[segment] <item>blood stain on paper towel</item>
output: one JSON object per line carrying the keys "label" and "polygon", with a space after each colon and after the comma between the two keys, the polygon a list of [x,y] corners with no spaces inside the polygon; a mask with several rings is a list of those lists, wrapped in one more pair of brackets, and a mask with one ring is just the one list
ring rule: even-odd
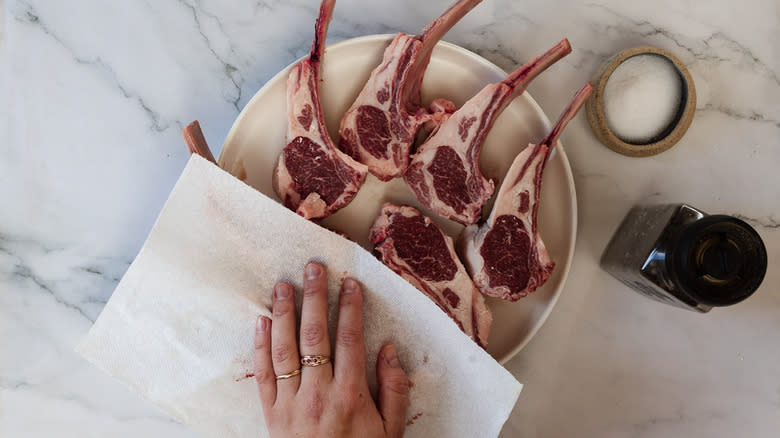
{"label": "blood stain on paper towel", "polygon": [[250,372],[246,372],[244,376],[239,377],[235,379],[236,382],[240,382],[240,381],[255,377],[255,374]]}
{"label": "blood stain on paper towel", "polygon": [[406,425],[409,426],[414,424],[414,420],[415,421],[420,418],[423,414],[423,412],[418,412],[407,421]]}

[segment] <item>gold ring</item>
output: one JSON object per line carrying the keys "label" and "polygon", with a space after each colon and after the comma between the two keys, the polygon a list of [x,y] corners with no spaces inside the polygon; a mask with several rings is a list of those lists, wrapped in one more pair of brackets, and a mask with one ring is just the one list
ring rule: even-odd
{"label": "gold ring", "polygon": [[323,355],[304,355],[300,361],[302,366],[307,367],[315,367],[330,363],[330,357]]}
{"label": "gold ring", "polygon": [[301,368],[299,368],[289,373],[280,375],[276,375],[276,380],[281,380],[288,379],[297,375],[301,374]]}

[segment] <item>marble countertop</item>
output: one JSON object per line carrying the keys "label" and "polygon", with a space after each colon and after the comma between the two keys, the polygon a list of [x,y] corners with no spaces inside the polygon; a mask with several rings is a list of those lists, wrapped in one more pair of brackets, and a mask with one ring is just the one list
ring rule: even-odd
{"label": "marble countertop", "polygon": [[[624,48],[648,44],[668,49],[682,59],[692,73],[698,93],[698,110],[689,132],[676,147],[660,155],[642,159],[623,157],[598,144],[583,116],[572,122],[562,137],[574,171],[579,207],[579,231],[575,258],[567,286],[547,323],[507,368],[526,385],[502,437],[776,437],[780,432],[780,240],[780,67],[780,5],[774,0],[750,0],[735,8],[733,2],[657,1],[486,0],[445,37],[510,70],[566,35],[575,52],[534,82],[528,90],[549,114],[555,114],[606,58]],[[308,50],[318,0],[171,0],[130,2],[7,0],[0,9],[0,342],[0,436],[197,437],[79,358],[72,347],[86,333],[136,254],[188,157],[178,132],[189,120],[199,119],[212,146],[220,145],[239,111],[267,79]],[[707,211],[739,215],[757,228],[767,245],[770,266],[764,283],[754,296],[741,304],[702,315],[655,303],[625,288],[598,268],[599,254],[627,210],[636,203],[684,202]],[[449,0],[340,0],[328,38],[330,43],[364,34],[418,31],[447,5]]]}

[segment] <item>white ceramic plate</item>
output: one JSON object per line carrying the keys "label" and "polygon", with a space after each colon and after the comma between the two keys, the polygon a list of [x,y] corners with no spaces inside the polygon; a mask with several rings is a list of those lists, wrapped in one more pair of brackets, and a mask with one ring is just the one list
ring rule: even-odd
{"label": "white ceramic plate", "polygon": [[[571,170],[563,149],[559,143],[549,162],[544,175],[539,215],[539,229],[556,267],[549,281],[533,294],[514,303],[488,297],[488,303],[493,312],[494,321],[489,338],[488,352],[501,363],[506,362],[526,345],[550,313],[563,287],[571,263],[576,237],[576,198]],[[257,92],[238,117],[228,135],[218,161],[222,168],[269,196],[278,199],[272,188],[271,177],[274,166],[285,144],[286,122],[286,81],[289,67],[273,78]],[[332,138],[336,138],[341,117],[354,100],[373,69],[379,63],[392,35],[373,35],[343,41],[328,47],[322,67],[321,97],[325,120]],[[438,97],[449,99],[459,107],[486,84],[502,80],[506,73],[493,64],[468,50],[441,41],[435,48],[422,85],[423,102],[428,103]],[[484,175],[497,180],[496,189],[515,156],[530,143],[541,140],[550,126],[549,121],[537,103],[526,93],[513,101],[496,122],[483,147],[480,162]],[[456,238],[462,228],[459,224],[437,216],[421,207],[401,178],[383,184],[370,174],[355,199],[346,207],[324,221],[326,226],[343,232],[353,240],[369,250],[368,231],[384,201],[415,206],[436,221],[446,233]],[[492,207],[492,201],[484,209],[485,218]]]}

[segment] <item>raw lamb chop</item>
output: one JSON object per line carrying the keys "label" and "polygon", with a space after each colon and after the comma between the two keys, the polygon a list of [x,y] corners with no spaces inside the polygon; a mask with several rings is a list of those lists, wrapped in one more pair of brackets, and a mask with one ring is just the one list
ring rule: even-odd
{"label": "raw lamb chop", "polygon": [[273,186],[285,206],[307,219],[326,217],[347,204],[353,199],[364,180],[367,172],[366,167],[337,149],[327,133],[319,97],[319,69],[323,54],[327,30],[335,4],[335,0],[323,0],[315,28],[315,37],[308,57],[292,68],[288,77],[287,88],[288,129],[286,138],[287,144],[279,158],[273,177]]}
{"label": "raw lamb chop", "polygon": [[493,195],[494,183],[482,175],[479,165],[479,154],[485,138],[496,119],[515,96],[520,95],[535,77],[555,62],[572,51],[568,40],[564,39],[544,54],[530,61],[509,75],[501,82],[488,85],[453,114],[420,146],[411,163],[405,176],[406,181],[421,203],[435,212],[466,225],[474,224],[480,219],[482,206]]}
{"label": "raw lamb chop", "polygon": [[431,220],[412,207],[401,206],[385,203],[370,232],[370,239],[383,263],[424,293],[454,320],[461,329],[481,346],[485,349],[492,319],[492,315],[484,300],[455,253],[452,239],[444,234]]}
{"label": "raw lamb chop", "polygon": [[195,120],[185,127],[182,131],[182,135],[185,141],[185,143],[190,153],[199,155],[215,164],[217,164],[215,159],[206,141],[203,133],[197,120]]}
{"label": "raw lamb chop", "polygon": [[592,86],[588,83],[578,91],[553,128],[539,145],[530,145],[516,157],[506,175],[488,220],[480,226],[474,225],[465,228],[459,240],[459,248],[475,283],[484,294],[509,300],[515,301],[534,291],[549,279],[555,264],[550,258],[538,231],[537,216],[543,171],[548,157],[561,132],[591,94]]}
{"label": "raw lamb chop", "polygon": [[428,110],[422,107],[420,89],[421,83],[435,45],[451,27],[482,0],[460,0],[453,4],[437,19],[431,23],[416,37],[399,33],[386,49],[382,62],[373,72],[356,100],[345,114],[340,125],[339,147],[356,160],[368,166],[369,171],[381,180],[386,181],[403,175],[408,166],[410,151],[420,126],[428,121],[453,112],[456,107],[450,102],[440,98],[434,101]]}

